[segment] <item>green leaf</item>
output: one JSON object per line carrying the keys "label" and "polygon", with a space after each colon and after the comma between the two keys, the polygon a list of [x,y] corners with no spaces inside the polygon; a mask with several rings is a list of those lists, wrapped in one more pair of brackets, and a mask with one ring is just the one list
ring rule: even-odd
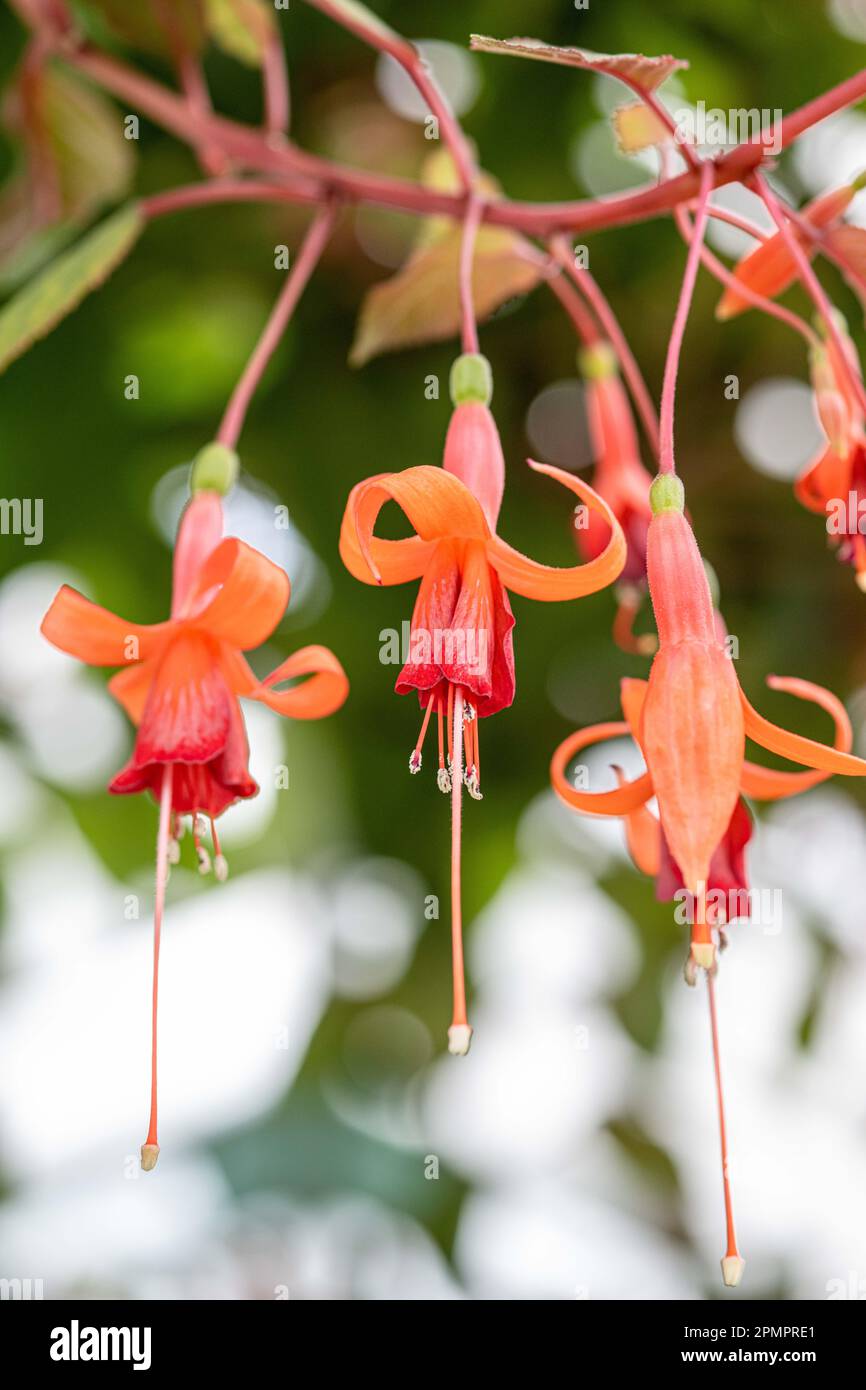
{"label": "green leaf", "polygon": [[602,54],[583,49],[547,45],[535,39],[517,38],[503,40],[472,34],[470,41],[472,50],[496,54],[507,54],[569,66],[617,77],[631,87],[636,87],[651,93],[676,70],[688,67],[688,63],[670,55],[646,56],[639,54]]}
{"label": "green leaf", "polygon": [[[395,276],[373,287],[365,296],[349,361],[356,367],[385,351],[446,339],[458,334],[461,318],[458,278],[462,231],[458,226],[417,251]],[[509,299],[531,291],[541,278],[540,258],[530,245],[506,228],[481,228],[477,236],[473,266],[473,298],[477,320],[482,320]]]}
{"label": "green leaf", "polygon": [[53,65],[20,73],[6,103],[5,120],[11,133],[16,136],[26,156],[0,191],[0,274],[7,285],[19,282],[49,258],[105,205],[116,203],[128,194],[134,170],[134,145],[123,137],[121,119],[116,107],[101,94],[71,74]]}
{"label": "green leaf", "polygon": [[250,67],[261,67],[267,44],[275,33],[275,22],[274,11],[261,0],[205,0],[205,22],[208,33],[213,40],[225,53]]}
{"label": "green leaf", "polygon": [[103,282],[130,250],[143,229],[144,221],[137,203],[130,203],[89,233],[74,247],[63,254],[13,297],[0,312],[0,372],[5,368],[74,309],[84,297]]}

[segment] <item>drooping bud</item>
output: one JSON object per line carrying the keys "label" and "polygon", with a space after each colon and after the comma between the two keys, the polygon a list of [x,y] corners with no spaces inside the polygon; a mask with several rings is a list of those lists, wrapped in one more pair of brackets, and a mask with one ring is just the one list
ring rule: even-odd
{"label": "drooping bud", "polygon": [[649,489],[650,504],[654,516],[667,512],[684,512],[684,487],[678,476],[673,473],[660,473],[654,479]]}
{"label": "drooping bud", "polygon": [[193,461],[191,470],[190,487],[193,494],[203,491],[215,492],[222,496],[226,495],[235,484],[239,470],[239,459],[237,453],[227,446],[218,442],[212,442],[202,448]]}

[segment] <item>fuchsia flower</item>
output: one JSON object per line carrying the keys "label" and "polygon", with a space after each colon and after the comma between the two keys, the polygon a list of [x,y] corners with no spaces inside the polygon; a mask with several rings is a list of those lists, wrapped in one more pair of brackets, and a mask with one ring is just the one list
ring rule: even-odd
{"label": "fuchsia flower", "polygon": [[[349,685],[339,662],[326,647],[308,646],[289,657],[262,681],[255,676],[242,653],[260,645],[273,633],[289,602],[290,584],[283,570],[241,540],[224,537],[221,493],[207,485],[208,478],[235,473],[232,452],[215,445],[200,454],[193,472],[193,496],[182,517],[175,547],[170,620],[152,626],[132,623],[95,604],[67,585],[60,589],[42,623],[42,633],[58,648],[93,666],[122,666],[108,687],[138,728],[131,758],[109,785],[115,794],[149,791],[160,804],[155,922],[151,1117],[141,1165],[149,1171],[157,1162],[156,1023],[159,943],[168,863],[179,859],[180,816],[190,815],[201,872],[208,872],[211,860],[199,840],[202,820],[211,822],[217,876],[224,879],[228,870],[220,849],[214,820],[236,801],[254,796],[259,790],[248,769],[248,744],[238,696],[255,700],[286,716],[301,719],[321,718],[339,709],[346,697]],[[308,679],[284,691],[275,687],[300,676]]]}
{"label": "fuchsia flower", "polygon": [[851,373],[862,376],[857,351],[839,314],[837,323],[847,359],[847,370],[834,341],[830,335],[811,352],[811,370],[816,409],[827,437],[827,445],[796,480],[794,491],[799,501],[809,510],[825,515],[830,542],[837,546],[840,560],[854,566],[856,582],[861,589],[866,588],[866,416],[851,381]]}
{"label": "fuchsia flower", "polygon": [[[472,797],[481,797],[478,722],[513,703],[515,689],[512,631],[514,622],[507,591],[543,601],[564,600],[595,592],[618,577],[626,558],[626,541],[611,506],[579,478],[550,466],[531,464],[577,495],[603,519],[604,541],[588,564],[562,569],[542,565],[513,549],[495,533],[504,489],[504,461],[498,433],[489,405],[492,389],[489,366],[479,354],[465,354],[456,361],[452,374],[453,413],[446,440],[443,467],[422,466],[372,477],[352,488],[343,519],[339,550],[349,572],[367,584],[397,584],[421,578],[411,624],[409,659],[398,676],[395,690],[402,695],[416,689],[425,716],[409,765],[414,774],[421,769],[423,741],[434,710],[439,726],[438,784],[444,792],[459,791],[463,779]],[[448,1037],[451,1051],[466,1053],[471,1035],[466,1017],[459,907],[459,799],[453,817],[453,864],[454,1014]],[[380,510],[389,499],[397,501],[416,531],[404,540],[382,540],[373,533]]]}

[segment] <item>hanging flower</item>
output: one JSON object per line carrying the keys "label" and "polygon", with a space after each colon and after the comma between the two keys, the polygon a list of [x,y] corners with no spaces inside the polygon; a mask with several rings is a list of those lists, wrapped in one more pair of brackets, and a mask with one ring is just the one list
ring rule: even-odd
{"label": "hanging flower", "polygon": [[[832,694],[797,678],[770,678],[769,686],[817,703],[830,713],[836,725],[836,746],[830,748],[775,726],[753,709],[742,692],[731,661],[722,644],[704,567],[691,527],[684,514],[682,484],[668,474],[656,480],[651,491],[654,514],[649,533],[648,573],[660,644],[647,682],[624,681],[621,698],[626,722],[599,725],[572,735],[555,751],[551,771],[553,786],[563,801],[582,812],[626,817],[631,851],[640,868],[656,877],[659,895],[667,899],[682,888],[694,898],[690,951],[694,966],[710,969],[715,961],[712,928],[723,923],[718,902],[708,901],[709,890],[745,888],[743,853],[750,834],[740,796],[774,799],[805,790],[832,773],[866,776],[866,762],[849,754],[852,730],[842,707]],[[630,783],[620,776],[620,786],[608,792],[594,793],[575,788],[565,774],[576,752],[591,744],[630,731],[642,751],[648,771]],[[746,735],[761,746],[814,770],[804,774],[778,772],[753,765],[743,756]],[[660,815],[657,822],[645,804],[655,795]]]}
{"label": "hanging flower", "polygon": [[[744,256],[733,271],[734,278],[748,289],[766,298],[774,298],[790,287],[798,277],[798,267],[781,233],[776,232]],[[822,195],[803,208],[801,217],[818,232],[841,219],[857,192],[866,184],[865,173],[845,185]],[[723,294],[716,308],[716,319],[728,320],[753,306],[730,285]],[[807,255],[814,256],[820,243],[795,227],[795,234]]]}
{"label": "hanging flower", "polygon": [[851,384],[851,371],[861,376],[859,358],[842,316],[837,314],[837,324],[845,350],[848,365],[842,361],[834,340],[829,335],[810,353],[810,365],[817,413],[827,437],[826,445],[795,482],[794,489],[798,500],[809,510],[824,515],[831,544],[837,546],[840,560],[853,566],[857,585],[866,591],[866,423],[861,404]]}
{"label": "hanging flower", "polygon": [[[211,858],[201,842],[201,825],[211,822],[216,876],[223,880],[229,872],[220,848],[214,820],[236,801],[254,796],[259,790],[248,769],[248,746],[239,697],[253,699],[293,719],[321,718],[337,710],[346,698],[348,683],[339,662],[327,648],[312,646],[296,652],[261,681],[254,675],[242,653],[264,643],[278,624],[289,601],[290,583],[283,570],[240,540],[223,537],[222,495],[232,484],[238,463],[231,451],[216,444],[200,452],[193,470],[193,495],[182,517],[175,546],[170,620],[154,625],[131,624],[66,586],[59,590],[40,628],[55,647],[93,666],[122,666],[108,686],[138,729],[131,758],[109,785],[115,794],[149,791],[160,804],[155,915],[151,1124],[142,1151],[142,1168],[151,1170],[157,1162],[156,1021],[159,944],[168,864],[179,859],[180,818],[189,814],[201,873],[209,872]],[[308,678],[286,691],[275,688],[298,677]]]}
{"label": "hanging flower", "polygon": [[[634,635],[633,624],[646,593],[646,543],[651,514],[648,494],[651,478],[641,462],[637,434],[628,398],[619,375],[616,356],[608,343],[600,342],[581,351],[579,362],[583,376],[587,418],[595,461],[593,488],[610,506],[622,528],[627,544],[627,557],[616,591],[618,608],[613,630],[614,639],[623,650],[643,654],[653,654],[656,644],[653,634]],[[600,513],[580,507],[575,516],[575,539],[584,558],[590,561],[602,552],[609,538],[608,528]]]}
{"label": "hanging flower", "polygon": [[[557,468],[534,463],[530,466],[561,483],[602,517],[607,538],[598,555],[585,565],[561,569],[544,566],[513,549],[495,533],[504,487],[504,462],[498,433],[489,406],[492,390],[489,365],[479,354],[465,354],[456,361],[452,374],[453,413],[446,440],[443,467],[421,466],[372,477],[354,486],[344,514],[340,542],[341,558],[355,577],[369,584],[397,584],[421,578],[410,627],[408,656],[395,685],[400,695],[415,690],[424,713],[420,734],[408,764],[414,774],[421,770],[423,744],[432,713],[436,712],[439,736],[438,785],[453,796],[452,876],[454,959],[454,1014],[449,1034],[450,1051],[462,1054],[468,1050],[471,1033],[466,1017],[460,934],[459,879],[460,833],[459,797],[463,781],[473,798],[481,798],[478,722],[513,703],[515,680],[509,591],[541,601],[566,600],[594,592],[618,578],[626,558],[626,541],[611,507],[585,482]],[[378,514],[388,499],[396,501],[415,529],[413,537],[386,541],[373,534]]]}

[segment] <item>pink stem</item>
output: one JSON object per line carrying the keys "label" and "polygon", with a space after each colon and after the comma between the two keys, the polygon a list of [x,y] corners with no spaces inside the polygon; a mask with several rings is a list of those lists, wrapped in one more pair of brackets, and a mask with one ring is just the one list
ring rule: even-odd
{"label": "pink stem", "polygon": [[234,202],[253,202],[276,203],[280,202],[320,204],[322,191],[315,185],[268,183],[260,181],[223,179],[218,181],[179,186],[142,199],[139,205],[142,214],[150,219],[207,205]]}
{"label": "pink stem", "polygon": [[[769,238],[769,234],[755,223],[744,217],[710,203],[709,210],[709,215],[711,219],[724,222],[746,233],[760,242],[766,242]],[[685,205],[690,211],[694,210],[697,201],[693,199]]]}
{"label": "pink stem", "polygon": [[216,437],[217,441],[232,448],[236,446],[251,399],[267,365],[281,340],[296,305],[315,267],[330,236],[338,210],[336,204],[328,204],[320,210],[310,227],[272,312],[229,401]]}
{"label": "pink stem", "polygon": [[833,307],[818,279],[806,254],[788,220],[780,203],[762,175],[756,171],[753,180],[756,188],[766,205],[777,226],[791,256],[797,266],[801,278],[825,324],[828,335],[836,348],[839,360],[860,403],[862,409],[866,412],[866,388],[856,372],[852,369],[846,348],[836,323]]}
{"label": "pink stem", "polygon": [[706,162],[702,167],[698,208],[678,304],[666,359],[660,410],[659,464],[661,472],[675,472],[673,444],[675,390],[682,342],[697,275],[707,220],[709,194],[712,186],[712,166]]}
{"label": "pink stem", "polygon": [[157,1057],[158,1053],[158,987],[161,934],[168,870],[168,846],[172,805],[173,765],[169,763],[164,768],[162,780],[157,848],[156,882],[154,914],[152,1001],[151,1098],[148,1132],[145,1144],[158,1148]]}
{"label": "pink stem", "polygon": [[[757,292],[737,279],[715,256],[706,246],[701,246],[701,259],[706,268],[724,285],[732,290],[749,304],[790,327],[804,338],[811,348],[818,344],[817,336],[807,323],[798,315]],[[682,208],[674,211],[676,225],[685,242],[690,245],[693,235],[693,229],[687,214]]]}
{"label": "pink stem", "polygon": [[[189,103],[190,108],[195,114],[196,118],[207,118],[212,115],[212,108],[208,89],[200,63],[197,57],[187,51],[181,51],[176,59],[180,83]],[[200,164],[205,173],[218,177],[225,173],[228,162],[220,146],[203,141],[198,150]]]}
{"label": "pink stem", "polygon": [[475,175],[475,162],[468,142],[443,92],[413,45],[370,16],[369,20],[363,12],[350,11],[332,0],[306,0],[312,5],[376,50],[393,58],[407,73],[438,122],[441,135],[452,156],[465,194],[471,193]]}
{"label": "pink stem", "polygon": [[265,108],[265,126],[269,135],[284,135],[288,129],[290,117],[290,90],[283,43],[279,32],[274,26],[269,32],[264,49],[262,68]]}
{"label": "pink stem", "polygon": [[577,268],[567,242],[562,238],[554,238],[551,243],[554,256],[591,305],[613,347],[654,454],[658,457],[659,445],[659,423],[655,406],[638,364],[610,304],[600,287],[587,269]]}
{"label": "pink stem", "polygon": [[597,342],[600,336],[597,324],[571,283],[565,279],[557,265],[554,272],[546,277],[546,283],[559,300],[572,322],[584,346],[590,346]]}
{"label": "pink stem", "polygon": [[459,266],[459,289],[461,312],[461,328],[462,348],[464,353],[478,353],[479,347],[473,295],[473,258],[478,230],[483,214],[483,201],[474,195],[469,195],[461,242]]}

